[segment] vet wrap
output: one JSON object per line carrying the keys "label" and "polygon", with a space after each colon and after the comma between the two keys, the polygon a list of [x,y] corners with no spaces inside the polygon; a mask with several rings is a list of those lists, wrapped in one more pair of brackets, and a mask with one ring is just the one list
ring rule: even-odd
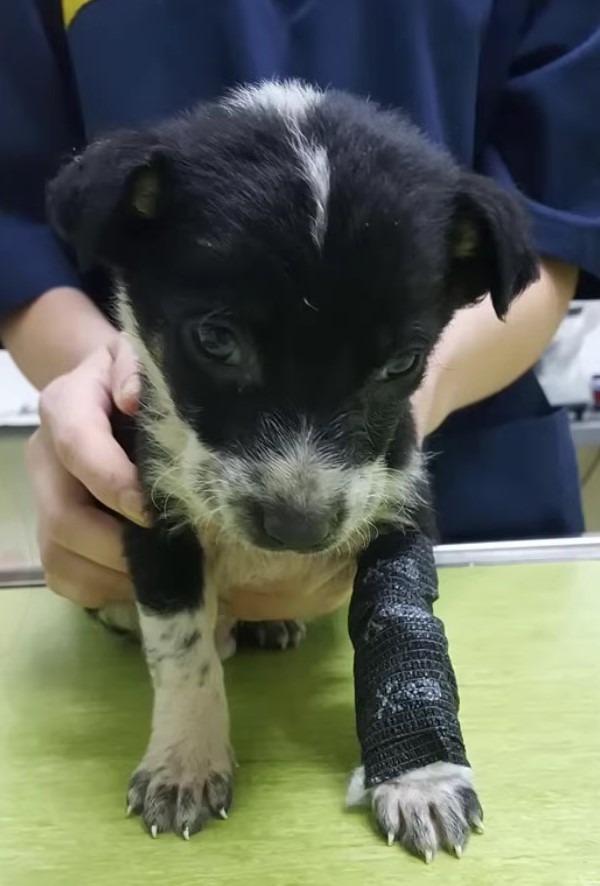
{"label": "vet wrap", "polygon": [[405,534],[395,532],[372,543],[360,560],[349,612],[349,630],[355,653],[354,669],[357,731],[365,774],[365,786],[370,787],[398,776],[407,771],[439,761],[468,765],[458,718],[459,699],[443,624],[431,611],[437,596],[437,575],[431,542],[423,534],[413,531]]}

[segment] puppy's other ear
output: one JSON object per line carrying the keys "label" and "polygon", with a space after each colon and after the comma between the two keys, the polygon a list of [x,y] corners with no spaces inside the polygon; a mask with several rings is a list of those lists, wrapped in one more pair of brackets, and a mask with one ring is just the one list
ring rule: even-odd
{"label": "puppy's other ear", "polygon": [[504,317],[513,299],[539,277],[538,261],[529,241],[527,220],[523,209],[517,199],[487,178],[466,172],[461,178],[450,235],[450,263],[448,275],[449,290],[457,308],[473,303],[490,293],[495,312],[500,319]]}
{"label": "puppy's other ear", "polygon": [[82,269],[87,269],[96,264],[119,264],[133,237],[141,235],[148,226],[160,218],[163,208],[162,192],[166,166],[166,157],[150,133],[119,133],[93,144],[61,170],[49,185],[47,191],[47,213],[51,224],[59,235],[72,246]]}

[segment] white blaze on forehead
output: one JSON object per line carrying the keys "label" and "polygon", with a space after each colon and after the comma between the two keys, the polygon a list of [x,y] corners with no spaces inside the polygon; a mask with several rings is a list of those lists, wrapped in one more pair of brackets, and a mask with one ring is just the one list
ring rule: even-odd
{"label": "white blaze on forehead", "polygon": [[326,148],[312,140],[303,132],[302,127],[311,112],[315,110],[323,100],[324,94],[320,90],[298,81],[266,81],[260,84],[240,87],[231,93],[223,102],[225,107],[243,110],[263,110],[279,115],[284,121],[289,131],[292,147],[297,157],[300,173],[310,188],[315,204],[315,212],[312,222],[312,236],[318,246],[322,246],[327,228],[327,210],[330,187],[330,168]]}
{"label": "white blaze on forehead", "polygon": [[307,180],[311,188],[316,207],[312,230],[313,237],[318,246],[322,246],[324,241],[327,227],[327,213],[330,182],[330,169],[326,150],[322,146],[312,145],[309,150],[303,152],[303,161]]}
{"label": "white blaze on forehead", "polygon": [[276,112],[284,116],[295,116],[301,118],[320,103],[323,97],[323,93],[314,87],[297,80],[268,80],[252,85],[244,85],[233,90],[225,99],[225,103],[230,106],[242,109],[249,109],[258,108]]}

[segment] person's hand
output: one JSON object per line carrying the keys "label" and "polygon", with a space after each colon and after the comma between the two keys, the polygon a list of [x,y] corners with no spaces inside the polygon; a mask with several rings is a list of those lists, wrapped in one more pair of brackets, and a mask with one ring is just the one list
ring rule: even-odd
{"label": "person's hand", "polygon": [[450,385],[450,377],[435,350],[430,358],[426,374],[418,389],[411,398],[411,402],[418,443],[420,447],[425,438],[439,428],[451,411],[452,391]]}
{"label": "person's hand", "polygon": [[411,401],[413,416],[417,437],[418,445],[421,446],[425,437],[435,429],[435,422],[433,415],[434,387],[427,375],[421,385],[413,395]]}
{"label": "person's hand", "polygon": [[27,467],[32,480],[38,515],[38,536],[42,564],[48,585],[53,591],[89,608],[96,608],[111,602],[133,600],[133,593],[122,550],[121,532],[118,520],[96,507],[98,502],[136,522],[144,524],[145,520],[136,470],[112,435],[110,417],[114,401],[121,411],[131,414],[137,409],[138,381],[136,361],[131,347],[123,336],[116,336],[113,343],[99,349],[72,371],[50,383],[40,396],[40,427],[30,439],[27,452]]}

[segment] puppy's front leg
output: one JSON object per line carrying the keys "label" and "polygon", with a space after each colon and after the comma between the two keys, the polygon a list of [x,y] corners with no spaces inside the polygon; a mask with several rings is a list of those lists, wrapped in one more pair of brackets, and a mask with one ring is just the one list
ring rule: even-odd
{"label": "puppy's front leg", "polygon": [[130,780],[127,798],[128,810],[139,814],[152,837],[162,831],[173,830],[187,837],[200,829],[210,816],[226,818],[232,797],[228,715],[222,669],[214,641],[217,606],[215,595],[203,585],[202,551],[192,531],[188,529],[174,530],[160,520],[150,529],[129,525],[125,534],[126,553],[135,587],[144,649],[154,689],[154,700],[151,737],[143,759]]}
{"label": "puppy's front leg", "polygon": [[350,608],[349,629],[355,652],[356,721],[363,765],[353,776],[348,801],[359,799],[359,794],[369,795],[378,825],[390,843],[397,839],[429,862],[440,845],[460,856],[471,828],[481,829],[482,811],[475,791],[458,720],[458,694],[442,622],[433,615],[432,607],[437,595],[437,578],[431,542],[419,531],[393,532],[374,541],[360,559]]}

